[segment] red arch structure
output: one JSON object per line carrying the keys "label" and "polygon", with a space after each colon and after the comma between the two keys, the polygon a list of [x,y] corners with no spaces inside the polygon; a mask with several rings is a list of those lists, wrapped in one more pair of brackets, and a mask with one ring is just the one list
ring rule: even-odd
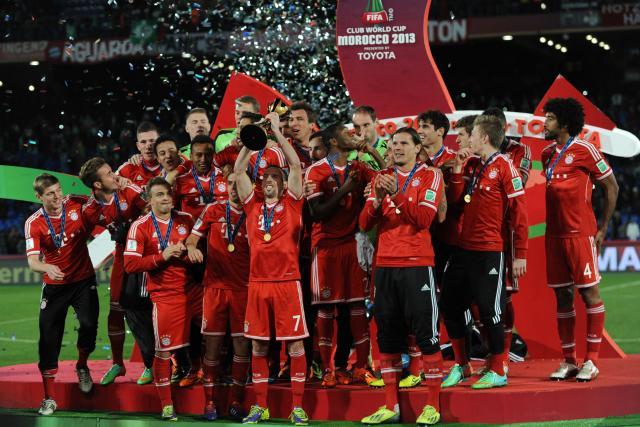
{"label": "red arch structure", "polygon": [[[431,0],[384,0],[384,6],[379,2],[340,0],[337,11],[337,40],[340,63],[345,83],[355,105],[373,105],[381,118],[411,116],[428,109],[438,109],[446,113],[456,111],[450,95],[431,53],[428,36],[428,17]],[[526,340],[532,358],[560,357],[559,339],[556,330],[555,305],[553,293],[546,285],[546,266],[544,243],[545,213],[544,182],[539,155],[547,142],[538,138],[525,137],[522,141],[531,147],[534,165],[527,187],[527,201],[530,226],[528,273],[521,281],[521,291],[514,299],[516,310],[516,327]],[[584,106],[587,124],[610,130],[616,125],[565,79],[560,76],[553,82],[534,114],[542,117],[541,106],[550,97],[574,97]],[[576,343],[579,354],[585,353],[585,340],[578,338],[586,336],[586,321],[583,303],[577,301]],[[624,358],[625,354],[605,332],[601,350],[601,357]],[[371,10],[372,4],[377,6],[377,10]]]}

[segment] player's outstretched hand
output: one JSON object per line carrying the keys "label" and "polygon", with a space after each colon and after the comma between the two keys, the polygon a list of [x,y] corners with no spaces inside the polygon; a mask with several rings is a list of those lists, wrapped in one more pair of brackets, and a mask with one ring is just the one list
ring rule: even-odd
{"label": "player's outstretched hand", "polygon": [[470,148],[463,148],[458,151],[454,160],[453,169],[453,173],[460,173],[464,164],[473,154]]}
{"label": "player's outstretched hand", "polygon": [[46,264],[45,271],[46,274],[53,280],[59,281],[64,279],[64,273],[60,270],[58,266],[51,264]]}
{"label": "player's outstretched hand", "polygon": [[130,164],[138,166],[142,164],[142,155],[140,154],[135,154],[131,156],[131,157],[128,161]]}
{"label": "player's outstretched hand", "polygon": [[316,183],[312,181],[305,181],[303,187],[303,196],[306,198],[310,196],[315,192],[316,188]]}
{"label": "player's outstretched hand", "polygon": [[513,274],[515,278],[518,278],[522,276],[526,273],[526,259],[516,258],[515,258],[513,262]]}

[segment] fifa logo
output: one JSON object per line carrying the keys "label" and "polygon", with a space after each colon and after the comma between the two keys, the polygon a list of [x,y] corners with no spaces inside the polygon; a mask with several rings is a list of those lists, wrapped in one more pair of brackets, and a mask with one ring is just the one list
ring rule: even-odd
{"label": "fifa logo", "polygon": [[365,11],[362,16],[362,25],[370,25],[383,24],[388,22],[393,19],[392,14],[393,9],[389,9],[389,13],[385,10],[381,0],[368,0],[367,5]]}

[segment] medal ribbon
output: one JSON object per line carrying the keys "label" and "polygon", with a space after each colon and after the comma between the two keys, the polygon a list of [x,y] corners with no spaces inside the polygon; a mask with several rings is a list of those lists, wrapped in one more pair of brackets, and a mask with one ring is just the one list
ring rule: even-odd
{"label": "medal ribbon", "polygon": [[235,225],[232,225],[231,214],[231,206],[229,201],[226,202],[226,212],[227,234],[228,243],[233,244],[234,241],[241,227],[244,222],[246,217],[245,213],[242,213],[238,221]]}
{"label": "medal ribbon", "polygon": [[66,222],[66,208],[64,203],[62,207],[61,218],[61,229],[59,235],[56,233],[52,223],[49,216],[43,206],[42,208],[43,214],[51,235],[53,242],[57,249],[61,248],[63,244],[64,233]]}
{"label": "medal ribbon", "polygon": [[548,183],[552,179],[553,172],[561,158],[573,141],[575,137],[571,137],[565,144],[560,152],[555,159],[552,165],[549,167],[554,154],[556,153],[554,149],[552,155],[549,159],[546,166],[546,179]]}
{"label": "medal ribbon", "polygon": [[263,205],[263,217],[265,234],[271,233],[270,232],[270,230],[275,213],[275,209],[277,205],[277,202],[276,205],[275,204],[273,208],[268,208],[266,202]]}
{"label": "medal ribbon", "polygon": [[195,167],[192,167],[191,172],[197,188],[201,195],[205,203],[211,203],[214,199],[214,189],[215,169],[212,169],[209,176],[209,186],[210,186],[208,195],[206,194],[198,176]]}
{"label": "medal ribbon", "polygon": [[155,214],[151,210],[151,215],[158,239],[160,244],[161,250],[165,250],[167,248],[169,241],[172,227],[173,223],[173,216],[171,215],[168,225],[166,234],[164,238],[162,237],[158,222]]}
{"label": "medal ribbon", "polygon": [[471,196],[474,190],[475,185],[479,180],[485,170],[494,159],[497,155],[502,154],[498,151],[494,152],[482,166],[478,172],[476,173],[478,166],[475,167],[471,180],[465,191],[465,196]]}
{"label": "medal ribbon", "polygon": [[[407,178],[402,188],[402,193],[404,193],[408,187],[410,181],[420,165],[417,161]],[[398,169],[395,165],[394,167],[394,171],[396,179],[396,193],[398,192],[399,186],[398,188],[399,183],[398,176]]]}

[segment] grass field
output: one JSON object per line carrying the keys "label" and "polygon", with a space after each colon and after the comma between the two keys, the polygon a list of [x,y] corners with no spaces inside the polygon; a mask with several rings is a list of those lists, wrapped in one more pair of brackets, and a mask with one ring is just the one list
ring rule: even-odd
{"label": "grass field", "polygon": [[[4,285],[0,289],[0,366],[37,361],[38,320],[40,288],[36,286],[18,286]],[[640,353],[640,332],[637,327],[640,322],[640,312],[637,308],[640,304],[640,275],[633,273],[614,273],[603,276],[602,295],[607,307],[606,322],[606,329],[626,353]],[[108,312],[108,287],[102,284],[98,289],[101,307],[96,352],[90,357],[96,361],[110,358],[110,349],[106,329],[106,319]],[[77,322],[74,317],[73,310],[69,311],[60,359],[75,359],[77,355],[75,346]],[[127,355],[133,345],[133,338],[129,332],[125,344],[125,355]]]}

